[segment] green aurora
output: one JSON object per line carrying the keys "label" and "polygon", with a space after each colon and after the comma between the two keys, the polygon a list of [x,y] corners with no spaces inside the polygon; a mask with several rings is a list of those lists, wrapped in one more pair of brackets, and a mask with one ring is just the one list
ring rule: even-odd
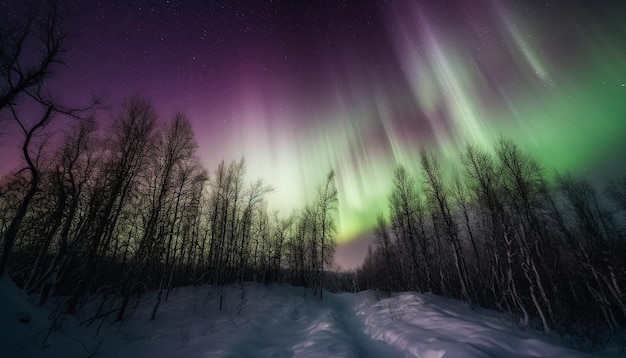
{"label": "green aurora", "polygon": [[[549,176],[557,171],[569,171],[575,174],[600,173],[621,167],[619,155],[626,152],[626,47],[623,42],[625,31],[611,33],[604,24],[594,22],[560,30],[558,39],[545,34],[555,30],[555,25],[513,15],[502,7],[493,9],[489,24],[499,27],[490,37],[493,42],[486,47],[484,57],[478,58],[473,43],[465,45],[463,36],[433,27],[422,12],[408,7],[401,17],[389,22],[397,55],[401,60],[405,86],[382,85],[377,73],[361,73],[350,68],[352,82],[337,84],[336,100],[325,103],[325,110],[314,113],[267,113],[261,100],[255,105],[245,105],[250,115],[245,126],[239,128],[232,151],[245,153],[250,173],[257,174],[278,188],[269,201],[279,201],[281,212],[311,199],[316,185],[330,168],[336,168],[339,193],[338,242],[345,242],[371,230],[379,212],[386,212],[392,172],[397,163],[416,171],[420,147],[433,150],[448,169],[457,165],[459,154],[468,142],[488,147],[500,136],[508,137],[540,161]],[[293,127],[289,116],[302,115],[313,119],[305,126]],[[571,44],[572,48],[553,47],[555,40]],[[259,120],[259,112],[280,120]],[[567,16],[584,16],[576,13]]]}

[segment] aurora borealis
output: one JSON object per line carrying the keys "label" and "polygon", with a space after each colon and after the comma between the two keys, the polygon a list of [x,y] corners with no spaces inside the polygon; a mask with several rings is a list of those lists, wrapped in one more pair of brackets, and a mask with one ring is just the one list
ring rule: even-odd
{"label": "aurora borealis", "polygon": [[[211,1],[207,3],[181,1],[67,1],[69,31],[74,33],[65,65],[53,77],[53,90],[71,104],[99,95],[114,107],[125,97],[137,93],[152,97],[162,116],[171,116],[176,110],[186,111],[193,121],[200,152],[208,168],[214,168],[219,161],[245,157],[249,178],[261,177],[276,188],[268,201],[283,213],[311,199],[315,189],[332,167],[336,170],[339,199],[338,242],[345,242],[370,230],[378,213],[386,208],[390,179],[394,166],[399,163],[415,168],[420,147],[432,149],[444,160],[452,161],[467,142],[487,145],[503,134],[537,157],[545,167],[600,177],[621,172],[626,148],[626,4],[622,1],[521,1],[489,0],[395,1]],[[12,1],[0,2],[10,16],[17,16],[23,6]]]}

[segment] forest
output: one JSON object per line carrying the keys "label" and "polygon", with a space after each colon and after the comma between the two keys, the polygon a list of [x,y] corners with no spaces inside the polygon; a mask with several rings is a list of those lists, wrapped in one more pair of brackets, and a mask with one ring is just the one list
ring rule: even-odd
{"label": "forest", "polygon": [[[52,70],[62,63],[67,36],[54,12],[13,31],[3,30],[0,63],[0,126],[17,128],[21,143],[21,168],[0,178],[0,232],[2,236],[0,275],[9,275],[26,293],[37,296],[41,307],[52,297],[65,297],[62,314],[74,314],[92,300],[100,302],[89,323],[98,320],[123,321],[147,291],[159,292],[151,317],[156,318],[160,304],[175,287],[209,284],[220,294],[228,284],[244,286],[244,282],[281,283],[304,287],[321,300],[324,290],[377,290],[382,296],[403,291],[427,292],[510,313],[522,325],[572,338],[571,344],[591,351],[599,348],[626,326],[626,243],[623,236],[626,211],[626,176],[612,181],[599,191],[586,181],[565,173],[553,174],[510,139],[501,137],[490,149],[468,144],[460,157],[460,167],[448,174],[433,151],[416,152],[418,177],[402,165],[393,173],[387,214],[381,212],[375,228],[375,240],[362,267],[353,273],[332,272],[338,202],[334,171],[321,175],[314,200],[288,215],[269,210],[266,195],[274,189],[262,180],[246,182],[245,161],[221,162],[211,172],[202,165],[189,119],[183,112],[163,120],[150,99],[139,95],[126,99],[104,126],[99,123],[101,104],[95,101],[80,108],[66,107],[46,90]],[[53,138],[44,134],[56,122],[66,123],[63,134]],[[39,49],[37,61],[26,49],[33,40]]]}
{"label": "forest", "polygon": [[[68,298],[64,312],[75,313],[96,293],[102,298],[101,308],[93,318],[115,317],[115,321],[123,321],[127,311],[147,290],[159,290],[159,299],[154,307],[152,318],[156,316],[161,297],[166,298],[172,288],[184,285],[213,284],[220,291],[224,285],[248,281],[289,283],[309,287],[321,300],[326,270],[332,263],[335,244],[334,237],[337,196],[332,169],[322,180],[314,201],[285,217],[269,209],[264,196],[274,189],[261,180],[245,183],[245,160],[220,163],[212,174],[203,168],[196,150],[196,143],[189,119],[181,112],[163,121],[150,99],[136,95],[127,99],[105,125],[100,125],[96,115],[104,108],[97,100],[80,108],[67,108],[49,93],[46,86],[54,68],[61,64],[68,35],[63,29],[54,8],[44,17],[31,17],[23,27],[2,33],[1,80],[0,107],[3,127],[13,125],[20,137],[23,168],[4,176],[0,182],[0,231],[2,235],[2,254],[0,258],[0,275],[8,274],[26,293],[39,295],[38,305],[43,306],[52,295]],[[61,120],[66,124],[60,138],[54,138],[45,130]]]}
{"label": "forest", "polygon": [[321,295],[324,266],[330,264],[334,247],[332,214],[337,207],[332,170],[318,191],[316,202],[284,219],[268,209],[263,197],[273,189],[260,180],[244,183],[245,165],[243,159],[229,164],[222,162],[211,175],[202,168],[195,153],[193,133],[188,121],[181,113],[167,122],[159,122],[149,99],[132,97],[124,106],[102,138],[97,136],[92,121],[80,121],[62,138],[60,147],[46,158],[35,158],[31,169],[23,174],[7,177],[2,183],[2,227],[4,235],[3,270],[11,261],[11,275],[28,293],[40,292],[40,305],[44,304],[50,293],[68,295],[68,312],[73,312],[94,292],[107,292],[110,299],[123,298],[121,306],[116,308],[116,320],[122,320],[129,303],[145,291],[157,289],[165,295],[174,287],[202,283],[221,285],[252,280],[262,282],[284,282],[312,287]]}
{"label": "forest", "polygon": [[358,274],[360,288],[375,288],[385,294],[407,290],[432,293],[461,300],[473,305],[492,308],[510,313],[522,327],[533,326],[549,334],[553,332],[570,338],[573,345],[590,350],[601,348],[613,335],[623,329],[626,322],[626,309],[623,290],[626,283],[626,244],[624,240],[624,215],[626,211],[626,177],[609,181],[601,193],[586,181],[567,174],[557,174],[551,180],[541,165],[509,139],[501,138],[490,148],[468,145],[462,155],[460,168],[445,176],[437,159],[431,152],[422,151],[419,156],[419,177],[412,177],[403,165],[396,168],[389,197],[389,216],[379,215],[375,232],[376,240]]}

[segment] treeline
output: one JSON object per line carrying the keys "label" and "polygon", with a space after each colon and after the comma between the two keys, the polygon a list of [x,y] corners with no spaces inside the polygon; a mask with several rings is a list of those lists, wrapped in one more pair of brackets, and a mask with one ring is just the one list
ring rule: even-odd
{"label": "treeline", "polygon": [[[39,304],[43,305],[51,295],[67,296],[66,312],[75,313],[97,292],[103,300],[102,307],[94,316],[108,315],[121,321],[145,291],[158,290],[158,298],[153,315],[157,313],[159,303],[175,287],[183,285],[210,284],[217,286],[223,300],[223,285],[248,281],[288,283],[312,288],[320,298],[325,279],[324,272],[332,263],[334,251],[334,219],[337,197],[332,170],[319,187],[314,202],[284,218],[268,208],[265,196],[273,190],[261,180],[245,183],[245,164],[243,159],[229,164],[222,161],[211,175],[202,167],[197,156],[194,134],[188,119],[181,113],[166,121],[161,121],[150,100],[138,96],[127,99],[108,127],[97,131],[93,121],[83,120],[76,122],[53,149],[50,143],[31,160],[34,171],[24,170],[15,175],[5,176],[0,183],[0,229],[4,242],[7,272],[27,293],[39,295]],[[9,229],[18,225],[13,245],[6,246]]]}
{"label": "treeline", "polygon": [[375,242],[358,274],[360,287],[374,288],[386,293],[408,290],[433,293],[466,301],[471,304],[505,311],[518,318],[521,325],[541,327],[548,334],[552,329],[575,339],[583,348],[592,349],[601,347],[611,335],[626,326],[626,246],[623,223],[626,212],[626,178],[610,182],[601,194],[585,181],[566,175],[557,175],[555,180],[549,181],[539,163],[508,139],[501,139],[495,143],[493,150],[472,145],[466,147],[461,156],[461,169],[445,176],[434,154],[422,151],[419,157],[419,177],[412,177],[402,165],[395,170],[389,202],[389,216],[379,215]]}
{"label": "treeline", "polygon": [[[10,133],[20,137],[22,168],[0,178],[0,276],[8,275],[28,293],[39,296],[38,305],[43,305],[54,295],[65,297],[62,312],[74,313],[97,296],[100,303],[92,318],[112,318],[123,322],[129,308],[134,307],[144,292],[155,289],[158,293],[152,316],[157,314],[160,303],[176,286],[212,283],[224,300],[224,285],[248,281],[289,283],[310,288],[322,299],[322,287],[330,281],[325,271],[333,261],[337,194],[332,170],[319,187],[314,202],[284,218],[268,208],[265,196],[273,190],[261,180],[245,183],[245,162],[220,163],[212,174],[203,168],[197,156],[194,132],[185,114],[177,114],[168,120],[161,120],[150,99],[137,96],[127,99],[112,117],[109,126],[97,128],[95,116],[102,107],[97,100],[80,108],[64,105],[48,91],[50,78],[56,68],[63,63],[68,35],[64,30],[62,10],[53,2],[23,15],[13,14],[0,27],[0,134]],[[47,134],[45,129],[64,118],[72,123],[61,138]]]}

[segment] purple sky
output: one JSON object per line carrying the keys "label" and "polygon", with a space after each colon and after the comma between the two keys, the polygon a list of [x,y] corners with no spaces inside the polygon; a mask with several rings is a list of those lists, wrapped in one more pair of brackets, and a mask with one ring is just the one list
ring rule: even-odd
{"label": "purple sky", "polygon": [[[424,145],[451,159],[466,142],[485,144],[504,133],[551,167],[581,173],[589,169],[601,173],[614,172],[626,150],[626,45],[625,1],[572,1],[454,0],[376,1],[372,0],[314,1],[128,1],[58,0],[66,14],[66,29],[72,34],[65,66],[59,67],[50,82],[52,92],[68,104],[86,103],[95,95],[111,107],[96,118],[104,127],[122,99],[135,94],[151,97],[164,119],[179,111],[187,112],[193,123],[201,155],[210,171],[222,159],[231,160],[246,156],[250,177],[261,177],[278,189],[268,200],[284,212],[304,205],[329,168],[336,169],[339,194],[339,242],[367,236],[379,211],[385,211],[390,171],[397,162],[413,167],[417,150]],[[46,0],[0,1],[0,24],[20,18],[25,9],[42,7]],[[1,130],[10,134],[0,138],[6,149],[0,153],[0,173],[14,167],[18,137],[10,126],[0,121]]]}

